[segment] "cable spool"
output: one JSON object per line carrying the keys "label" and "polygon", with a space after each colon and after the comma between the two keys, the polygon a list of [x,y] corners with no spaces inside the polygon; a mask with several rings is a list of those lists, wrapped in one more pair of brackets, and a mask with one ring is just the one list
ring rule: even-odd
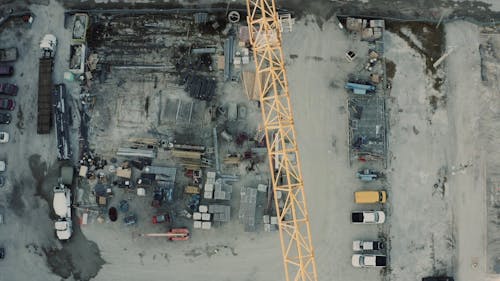
{"label": "cable spool", "polygon": [[228,21],[231,23],[238,23],[240,20],[240,15],[238,11],[230,11],[228,15]]}

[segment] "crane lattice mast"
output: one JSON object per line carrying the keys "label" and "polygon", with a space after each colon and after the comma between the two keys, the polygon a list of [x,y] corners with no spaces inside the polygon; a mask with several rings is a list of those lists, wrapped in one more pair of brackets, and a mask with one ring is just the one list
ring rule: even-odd
{"label": "crane lattice mast", "polygon": [[[317,280],[317,272],[310,228],[297,142],[285,68],[285,64],[281,41],[280,24],[274,0],[247,0],[248,22],[250,37],[256,69],[256,86],[259,92],[264,127],[267,145],[273,190],[278,219],[278,223],[286,278],[287,281],[294,280]],[[284,204],[280,209],[277,193],[281,192],[284,198]]]}

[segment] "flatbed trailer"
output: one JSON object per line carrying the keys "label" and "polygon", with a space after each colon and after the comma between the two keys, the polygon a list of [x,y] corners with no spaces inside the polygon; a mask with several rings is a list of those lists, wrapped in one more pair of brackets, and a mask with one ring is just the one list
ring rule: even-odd
{"label": "flatbed trailer", "polygon": [[39,61],[39,70],[38,93],[38,107],[37,130],[37,134],[46,134],[50,133],[53,121],[52,107],[53,107],[52,99],[53,81],[52,83],[53,57],[42,57]]}

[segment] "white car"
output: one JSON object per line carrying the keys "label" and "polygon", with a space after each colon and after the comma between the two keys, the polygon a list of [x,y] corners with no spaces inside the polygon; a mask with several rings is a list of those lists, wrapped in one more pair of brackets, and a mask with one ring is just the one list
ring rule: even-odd
{"label": "white car", "polygon": [[387,264],[387,257],[383,255],[370,255],[354,254],[352,257],[352,265],[355,267],[385,267]]}
{"label": "white car", "polygon": [[351,214],[351,222],[355,224],[381,224],[385,222],[385,213],[382,211],[353,211]]}
{"label": "white car", "polygon": [[6,169],[6,165],[5,161],[0,160],[0,172],[4,172]]}
{"label": "white car", "polygon": [[384,249],[384,245],[382,242],[378,241],[370,241],[357,240],[353,241],[353,251],[375,251],[382,250]]}
{"label": "white car", "polygon": [[9,140],[9,134],[6,132],[0,132],[0,143],[7,143]]}

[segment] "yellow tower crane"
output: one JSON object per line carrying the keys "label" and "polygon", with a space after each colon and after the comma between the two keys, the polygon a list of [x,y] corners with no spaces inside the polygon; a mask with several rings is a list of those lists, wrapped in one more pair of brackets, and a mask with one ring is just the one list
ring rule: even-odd
{"label": "yellow tower crane", "polygon": [[[311,235],[299,154],[296,139],[296,134],[287,81],[280,29],[280,24],[274,0],[247,0],[247,20],[256,69],[256,86],[259,91],[263,122],[267,145],[275,203],[277,213],[282,252],[283,256],[286,280],[317,280],[317,273],[314,252]],[[284,197],[284,204],[280,209],[277,192],[281,192]]]}

